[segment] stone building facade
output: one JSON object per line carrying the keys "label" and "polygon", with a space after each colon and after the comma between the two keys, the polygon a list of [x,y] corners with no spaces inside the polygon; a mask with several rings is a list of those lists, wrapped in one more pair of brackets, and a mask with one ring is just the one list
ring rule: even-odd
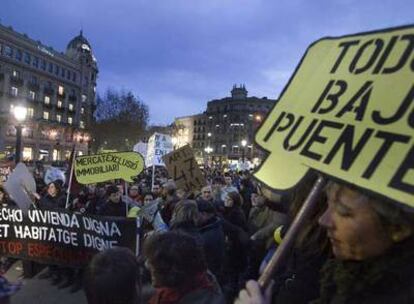
{"label": "stone building facade", "polygon": [[98,69],[96,60],[93,55],[91,46],[81,32],[69,42],[64,53],[59,52],[37,41],[30,39],[27,35],[18,33],[11,28],[0,25],[0,149],[9,153],[14,153],[16,138],[16,121],[13,114],[13,107],[22,106],[27,109],[27,118],[22,124],[23,128],[22,145],[22,159],[27,161],[43,159],[49,161],[66,159],[75,143],[80,154],[86,154],[91,138],[89,130],[93,120],[93,113],[96,107],[95,100],[96,84]]}
{"label": "stone building facade", "polygon": [[[234,85],[231,91],[231,96],[220,99],[211,100],[207,104],[207,108],[204,113],[191,116],[176,118],[175,123],[176,129],[181,131],[176,131],[175,137],[178,142],[182,141],[183,133],[187,135],[185,142],[191,145],[195,151],[196,155],[199,159],[208,160],[214,163],[224,163],[230,160],[238,160],[243,158],[251,161],[262,156],[261,151],[254,147],[254,136],[257,129],[267,114],[278,100],[269,99],[265,97],[261,98],[255,97],[248,97],[248,92],[244,85],[238,86]],[[241,145],[245,142],[245,146]]]}

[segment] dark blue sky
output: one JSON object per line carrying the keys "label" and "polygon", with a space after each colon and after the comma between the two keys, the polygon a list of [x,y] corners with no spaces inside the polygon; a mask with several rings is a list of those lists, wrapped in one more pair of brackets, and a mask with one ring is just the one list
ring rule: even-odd
{"label": "dark blue sky", "polygon": [[84,34],[92,45],[99,67],[98,91],[103,92],[108,86],[133,90],[150,108],[151,123],[169,124],[175,117],[193,114],[204,111],[207,100],[228,96],[234,83],[245,83],[250,95],[273,98],[277,97],[309,44],[324,36],[333,36],[413,23],[414,0],[325,0],[203,0],[1,0],[0,18],[3,25],[12,25],[14,29],[61,51],[65,49],[68,42],[83,26]]}

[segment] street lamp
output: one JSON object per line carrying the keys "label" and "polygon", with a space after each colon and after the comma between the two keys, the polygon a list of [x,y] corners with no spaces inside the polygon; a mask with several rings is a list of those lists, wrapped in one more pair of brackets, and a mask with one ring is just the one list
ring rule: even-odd
{"label": "street lamp", "polygon": [[27,112],[27,108],[22,106],[17,106],[13,108],[13,112],[14,116],[17,121],[17,125],[15,126],[16,130],[16,138],[15,157],[15,162],[17,165],[20,161],[21,157],[22,131],[22,123],[26,118]]}
{"label": "street lamp", "polygon": [[242,161],[244,165],[245,157],[245,148],[247,144],[247,140],[243,139],[241,142],[242,148]]}

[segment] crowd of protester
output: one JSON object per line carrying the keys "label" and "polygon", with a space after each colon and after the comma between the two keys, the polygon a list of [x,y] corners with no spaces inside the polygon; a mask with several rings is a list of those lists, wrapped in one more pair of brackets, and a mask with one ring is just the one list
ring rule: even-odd
{"label": "crowd of protester", "polygon": [[[50,265],[39,275],[39,279],[47,279],[60,288],[69,288],[72,293],[83,287],[89,303],[149,303],[153,304],[196,303],[334,303],[414,303],[413,247],[414,211],[364,194],[359,189],[330,181],[326,191],[320,194],[318,206],[301,229],[285,264],[275,274],[270,288],[264,292],[260,290],[257,280],[297,214],[316,179],[316,175],[308,175],[302,183],[284,195],[272,198],[264,192],[263,187],[252,178],[250,170],[241,172],[204,168],[206,185],[199,191],[189,193],[177,188],[163,168],[157,168],[153,178],[151,169],[144,171],[130,184],[115,181],[72,189],[67,207],[67,193],[64,182],[57,180],[45,185],[40,177],[36,176],[38,187],[33,208],[52,210],[67,209],[85,214],[122,217],[143,217],[141,240],[144,249],[138,257],[125,248],[115,248],[97,254],[86,269],[72,269]],[[14,204],[0,186],[0,201],[3,207]]]}

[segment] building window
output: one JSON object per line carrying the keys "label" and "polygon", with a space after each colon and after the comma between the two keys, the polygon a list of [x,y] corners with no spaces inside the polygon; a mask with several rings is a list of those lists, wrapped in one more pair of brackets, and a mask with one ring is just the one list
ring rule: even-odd
{"label": "building window", "polygon": [[87,100],[87,96],[83,94],[81,98],[82,103],[83,102],[86,102]]}
{"label": "building window", "polygon": [[63,86],[59,86],[58,89],[58,91],[59,95],[63,95],[64,93],[64,87]]}
{"label": "building window", "polygon": [[73,72],[72,77],[72,81],[75,82],[77,81],[77,73],[75,72]]}
{"label": "building window", "polygon": [[82,114],[86,113],[85,112],[85,108],[83,107],[81,107],[80,112]]}
{"label": "building window", "polygon": [[60,156],[60,151],[56,149],[53,149],[53,151],[52,155],[53,161],[55,161],[59,160]]}
{"label": "building window", "polygon": [[34,108],[27,108],[27,115],[29,118],[33,118],[34,114]]}
{"label": "building window", "polygon": [[67,81],[68,80],[72,79],[71,78],[71,72],[68,70],[66,74]]}
{"label": "building window", "polygon": [[37,68],[38,68],[39,64],[39,58],[38,57],[34,57],[33,60],[32,65]]}
{"label": "building window", "polygon": [[9,57],[13,57],[13,49],[10,47],[6,45],[4,49],[4,54]]}
{"label": "building window", "polygon": [[74,107],[72,103],[70,103],[69,106],[69,110],[72,111],[73,111]]}
{"label": "building window", "polygon": [[51,63],[49,63],[48,67],[48,71],[49,73],[53,73],[53,64]]}
{"label": "building window", "polygon": [[11,87],[11,91],[10,92],[12,96],[16,97],[18,94],[18,88],[16,87]]}
{"label": "building window", "polygon": [[49,112],[45,111],[43,113],[43,119],[48,120],[49,118]]}
{"label": "building window", "polygon": [[44,104],[49,105],[50,103],[50,97],[49,96],[45,96],[44,99]]}
{"label": "building window", "polygon": [[61,102],[63,101],[59,100],[57,102],[57,106],[58,108],[62,108],[63,103]]}
{"label": "building window", "polygon": [[56,117],[57,122],[61,122],[62,118],[63,117],[59,114],[57,114]]}
{"label": "building window", "polygon": [[73,122],[73,118],[72,117],[68,117],[68,124],[70,124],[70,126]]}
{"label": "building window", "polygon": [[16,60],[21,61],[22,57],[22,51],[20,50],[16,50],[16,52],[15,56]]}
{"label": "building window", "polygon": [[24,62],[28,64],[30,64],[31,60],[31,55],[29,53],[25,52],[24,55]]}
{"label": "building window", "polygon": [[31,76],[30,82],[32,83],[30,84],[35,84],[35,86],[38,82],[38,80],[36,76]]}
{"label": "building window", "polygon": [[41,63],[41,69],[45,71],[46,69],[47,64],[45,60],[42,60]]}
{"label": "building window", "polygon": [[18,78],[20,78],[20,72],[16,70],[12,70],[14,71],[12,73],[13,77]]}
{"label": "building window", "polygon": [[58,65],[55,65],[55,75],[57,75],[58,77],[60,69]]}
{"label": "building window", "polygon": [[61,77],[64,78],[65,78],[65,74],[66,72],[64,68],[62,68],[61,71]]}
{"label": "building window", "polygon": [[24,147],[22,153],[23,160],[27,161],[28,160],[32,160],[33,156],[32,157],[32,152],[33,152],[31,147]]}
{"label": "building window", "polygon": [[31,100],[35,100],[36,95],[34,91],[29,91],[29,97]]}
{"label": "building window", "polygon": [[80,121],[80,128],[85,128],[85,124],[84,121]]}

